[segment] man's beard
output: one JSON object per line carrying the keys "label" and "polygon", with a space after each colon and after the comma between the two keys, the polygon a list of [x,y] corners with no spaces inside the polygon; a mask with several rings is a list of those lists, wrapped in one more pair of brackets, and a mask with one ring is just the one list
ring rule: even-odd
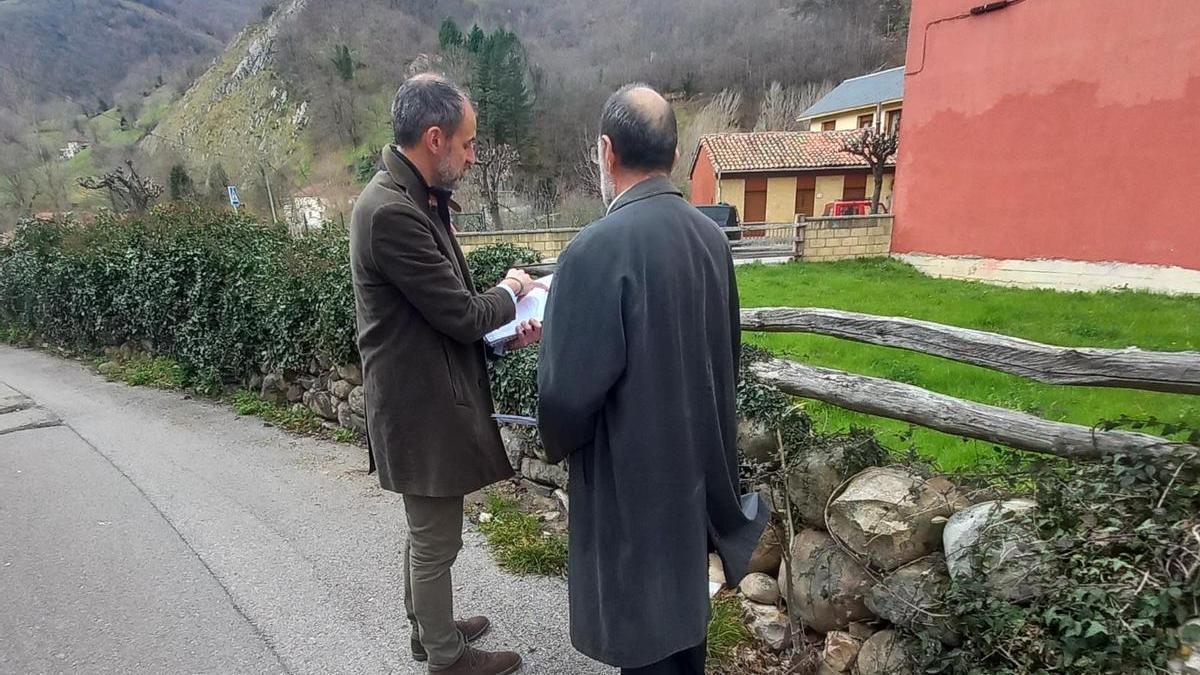
{"label": "man's beard", "polygon": [[453,191],[457,189],[466,172],[465,166],[462,170],[455,170],[452,164],[452,158],[448,155],[438,160],[435,179],[436,181],[435,186],[446,190]]}
{"label": "man's beard", "polygon": [[602,200],[606,207],[611,205],[616,197],[616,188],[615,183],[604,165],[602,163],[599,168],[600,172],[599,180],[600,184],[600,191]]}

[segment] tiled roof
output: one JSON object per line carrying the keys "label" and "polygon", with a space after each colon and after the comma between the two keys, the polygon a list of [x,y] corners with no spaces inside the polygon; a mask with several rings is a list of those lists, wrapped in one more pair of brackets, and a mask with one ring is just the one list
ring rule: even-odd
{"label": "tiled roof", "polygon": [[866,160],[841,150],[843,141],[861,132],[854,130],[817,132],[758,132],[713,134],[702,136],[699,142],[699,150],[707,149],[714,171],[722,173],[853,167],[867,168]]}
{"label": "tiled roof", "polygon": [[806,120],[829,113],[874,105],[878,103],[902,99],[904,87],[904,66],[903,66],[845,80],[800,115],[799,120]]}

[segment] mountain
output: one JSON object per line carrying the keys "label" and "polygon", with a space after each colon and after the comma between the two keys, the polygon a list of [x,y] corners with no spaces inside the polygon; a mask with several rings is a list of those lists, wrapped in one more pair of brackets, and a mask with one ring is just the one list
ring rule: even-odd
{"label": "mountain", "polygon": [[0,0],[0,62],[10,70],[0,69],[0,106],[43,104],[61,100],[64,93],[90,109],[100,109],[122,94],[135,95],[161,81],[184,81],[190,67],[194,74],[222,51],[228,39],[262,11],[260,6],[243,0]]}

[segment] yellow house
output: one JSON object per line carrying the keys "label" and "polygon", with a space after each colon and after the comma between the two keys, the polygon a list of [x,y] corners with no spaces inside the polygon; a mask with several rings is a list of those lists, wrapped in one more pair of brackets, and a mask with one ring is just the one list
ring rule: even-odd
{"label": "yellow house", "polygon": [[[823,214],[826,205],[834,201],[868,199],[873,194],[874,180],[864,159],[841,150],[843,142],[859,132],[852,130],[824,132],[759,132],[710,134],[701,138],[690,172],[692,183],[691,202],[698,205],[724,203],[737,207],[743,223],[791,223],[799,215],[811,216]],[[880,204],[890,208],[896,166],[892,158],[885,168]]]}
{"label": "yellow house", "polygon": [[892,131],[899,128],[903,98],[904,66],[886,70],[845,80],[800,115],[799,121],[813,131],[853,130],[875,125]]}

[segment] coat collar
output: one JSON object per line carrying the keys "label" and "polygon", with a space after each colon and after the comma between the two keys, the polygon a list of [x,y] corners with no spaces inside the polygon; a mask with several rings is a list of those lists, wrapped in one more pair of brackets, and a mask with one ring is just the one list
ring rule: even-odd
{"label": "coat collar", "polygon": [[668,176],[660,175],[648,178],[627,189],[613,202],[608,211],[611,214],[628,205],[648,198],[664,194],[673,194],[682,197],[682,193],[673,185]]}
{"label": "coat collar", "polygon": [[[392,144],[385,147],[382,152],[382,163],[393,183],[398,187],[409,194],[414,202],[424,205],[430,204],[435,189],[428,185],[421,173],[403,153],[398,146]],[[455,213],[461,213],[461,206],[451,197],[449,204],[451,211]]]}

